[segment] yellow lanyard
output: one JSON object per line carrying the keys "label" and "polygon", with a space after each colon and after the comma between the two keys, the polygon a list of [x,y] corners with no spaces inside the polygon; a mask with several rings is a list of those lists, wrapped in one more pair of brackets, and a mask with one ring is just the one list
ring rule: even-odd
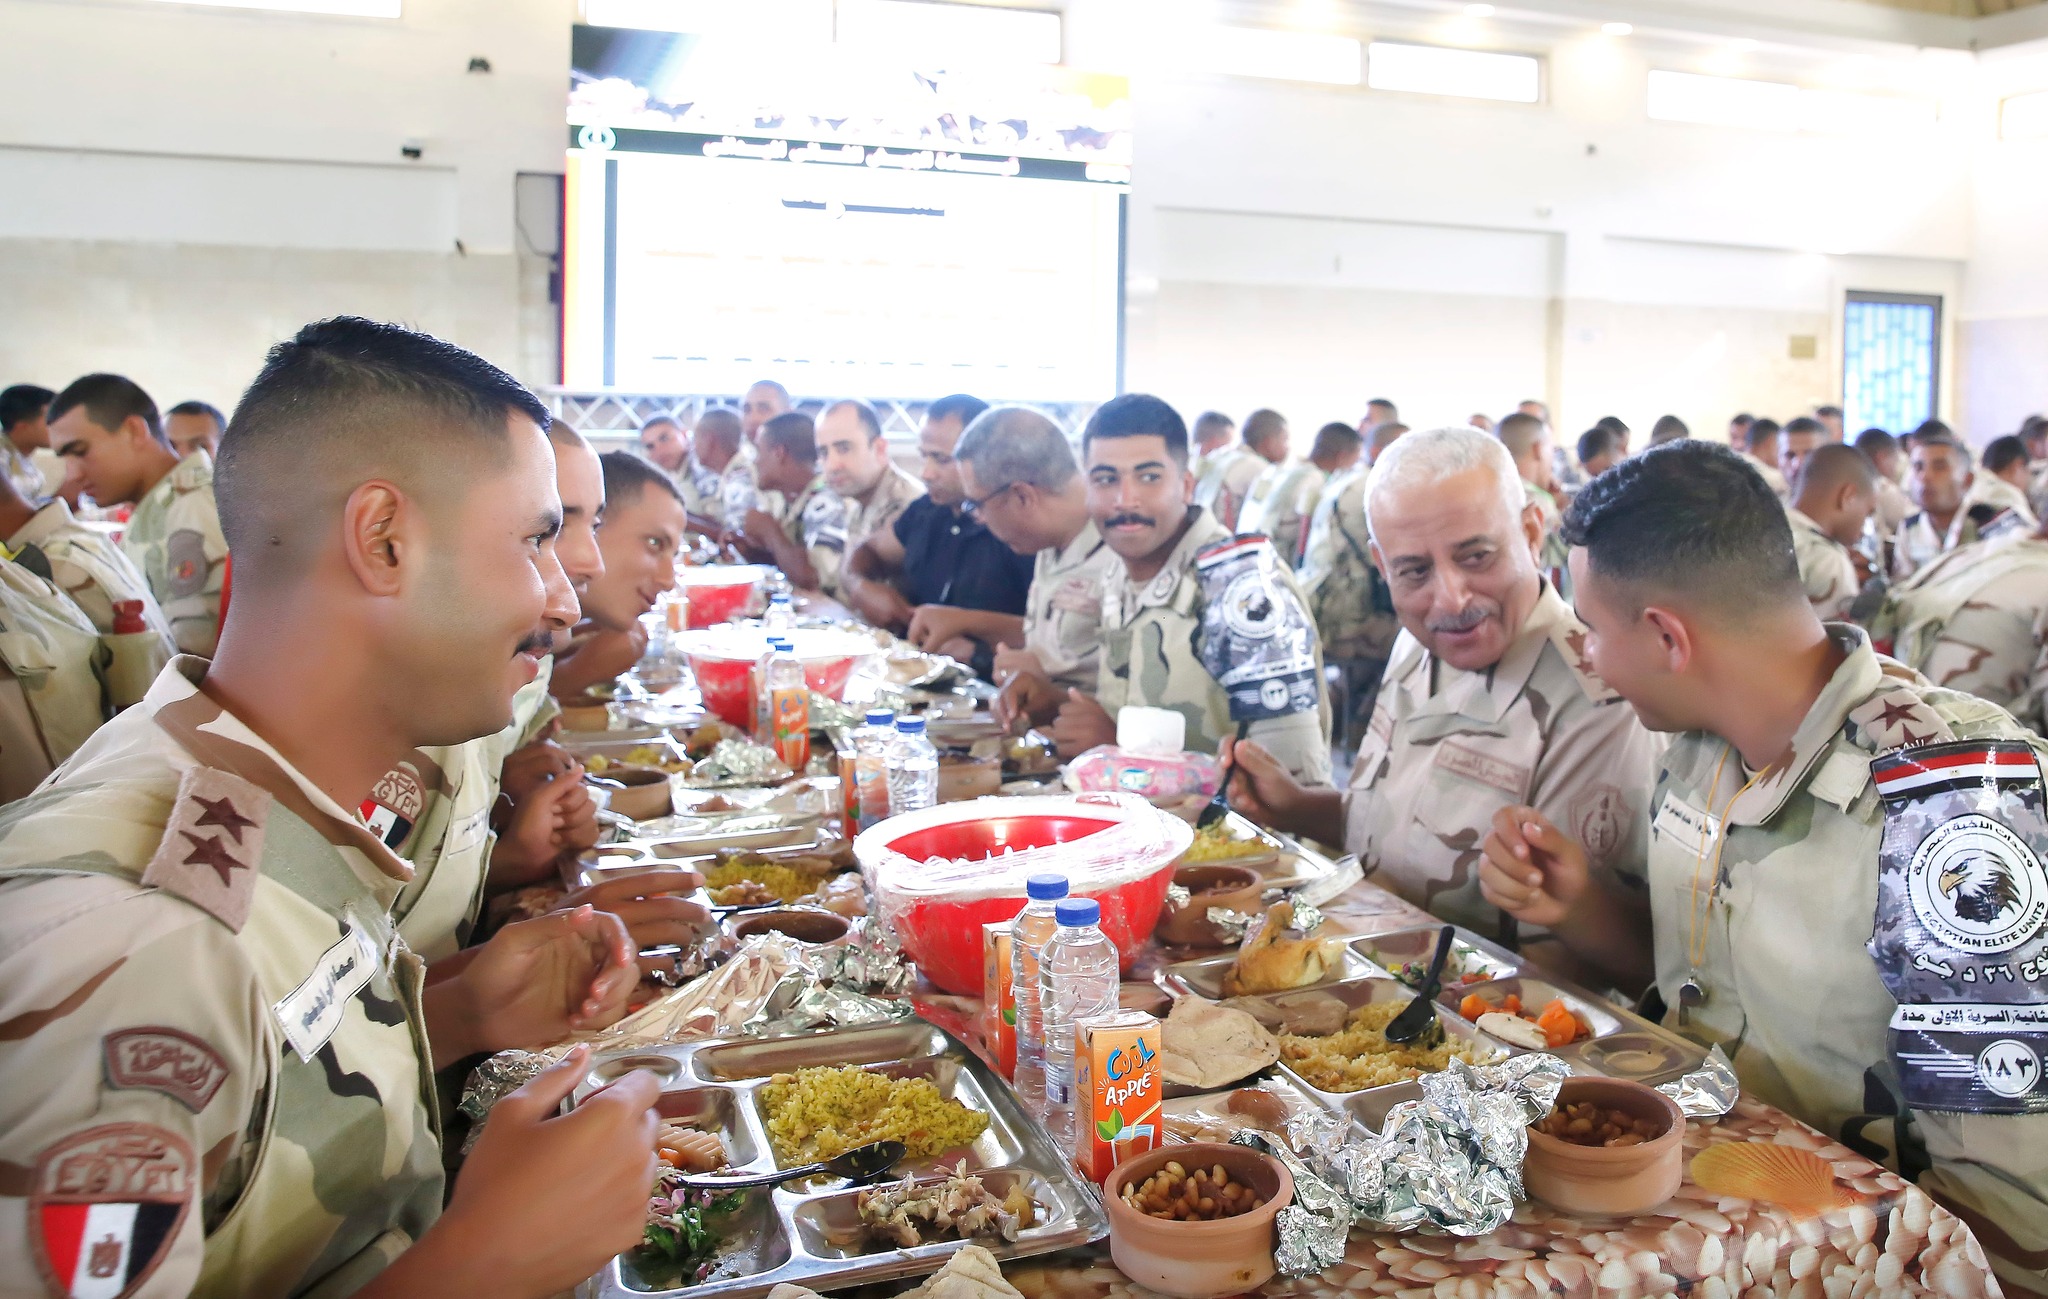
{"label": "yellow lanyard", "polygon": [[[1687,952],[1690,970],[1695,982],[1704,962],[1711,928],[1711,909],[1719,888],[1722,853],[1727,835],[1727,819],[1734,804],[1774,767],[1775,762],[1749,778],[1723,807],[1720,817],[1705,828],[1713,840],[1712,868],[1704,910],[1700,902],[1701,873],[1707,864],[1706,838],[1700,840],[1690,894],[1690,908]],[[1708,814],[1712,816],[1713,799],[1728,756],[1733,750],[1731,746],[1724,750],[1714,772],[1706,802]]]}

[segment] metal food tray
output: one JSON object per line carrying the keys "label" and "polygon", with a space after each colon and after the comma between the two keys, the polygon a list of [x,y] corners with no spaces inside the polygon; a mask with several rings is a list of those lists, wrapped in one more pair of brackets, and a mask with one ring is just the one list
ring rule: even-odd
{"label": "metal food tray", "polygon": [[[999,1197],[1021,1181],[1046,1215],[1016,1241],[977,1241],[1005,1262],[1086,1244],[1106,1236],[1109,1225],[1098,1194],[1056,1149],[1043,1127],[1025,1115],[1012,1089],[957,1039],[922,1020],[887,1025],[759,1040],[711,1040],[601,1056],[572,1096],[572,1105],[628,1071],[648,1068],[663,1081],[657,1112],[719,1135],[734,1174],[791,1166],[775,1157],[758,1094],[773,1074],[814,1066],[857,1065],[896,1077],[929,1077],[941,1094],[989,1117],[989,1126],[972,1145],[900,1165],[894,1176],[937,1177],[961,1161]],[[856,1223],[855,1189],[843,1180],[825,1179],[749,1193],[751,1201],[735,1220],[752,1239],[731,1254],[733,1270],[693,1286],[657,1288],[645,1282],[627,1253],[578,1288],[580,1299],[623,1299],[628,1296],[690,1294],[693,1299],[755,1299],[784,1281],[821,1291],[930,1274],[967,1242],[952,1240],[862,1253],[831,1243],[829,1236]]]}
{"label": "metal food tray", "polygon": [[[1158,970],[1153,978],[1160,988],[1175,998],[1192,994],[1212,1000],[1220,1000],[1228,996],[1223,990],[1223,978],[1237,960],[1237,952],[1231,951],[1216,955],[1172,963]],[[1333,983],[1386,976],[1386,972],[1361,956],[1348,944],[1341,948],[1341,958],[1336,972],[1320,984],[1305,985],[1305,988],[1328,986]]]}
{"label": "metal food tray", "polygon": [[1363,877],[1355,858],[1332,859],[1293,838],[1267,830],[1234,811],[1227,813],[1223,823],[1239,841],[1259,844],[1267,852],[1278,855],[1272,860],[1226,858],[1183,863],[1192,866],[1218,866],[1245,865],[1260,875],[1265,888],[1280,888],[1307,896],[1312,902],[1323,903]]}
{"label": "metal food tray", "polygon": [[1465,994],[1475,994],[1496,1003],[1510,993],[1520,997],[1524,1011],[1532,1014],[1553,999],[1561,999],[1592,1031],[1592,1036],[1548,1051],[1569,1063],[1574,1073],[1606,1076],[1657,1085],[1697,1068],[1706,1056],[1706,1049],[1642,1017],[1570,985],[1532,976],[1519,976],[1442,991],[1438,1001],[1452,1012]]}
{"label": "metal food tray", "polygon": [[[1441,924],[1386,931],[1349,940],[1352,950],[1375,969],[1406,986],[1413,987],[1396,972],[1400,965],[1411,962],[1427,967],[1442,928]],[[1461,993],[1522,973],[1522,961],[1517,955],[1465,928],[1456,926],[1451,958],[1462,962],[1460,969],[1479,975],[1456,983],[1447,980],[1447,991],[1453,987]]]}

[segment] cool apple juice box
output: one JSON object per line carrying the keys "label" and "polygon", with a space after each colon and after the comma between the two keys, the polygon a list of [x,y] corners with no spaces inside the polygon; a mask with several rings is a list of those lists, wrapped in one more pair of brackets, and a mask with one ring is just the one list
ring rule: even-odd
{"label": "cool apple juice box", "polygon": [[1013,1080],[1016,1060],[1016,1010],[1012,980],[1012,921],[984,923],[984,1041],[1004,1078]]}
{"label": "cool apple juice box", "polygon": [[1098,1185],[1125,1159],[1155,1149],[1162,1141],[1163,1082],[1159,1058],[1161,1023],[1155,1015],[1140,1011],[1121,1010],[1077,1021],[1076,1030],[1074,1163],[1082,1174]]}

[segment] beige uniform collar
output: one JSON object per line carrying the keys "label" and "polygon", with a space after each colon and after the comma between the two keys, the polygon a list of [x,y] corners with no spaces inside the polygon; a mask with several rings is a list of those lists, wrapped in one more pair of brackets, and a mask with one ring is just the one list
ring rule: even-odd
{"label": "beige uniform collar", "polygon": [[1086,565],[1106,544],[1092,518],[1084,522],[1083,528],[1066,547],[1046,551],[1048,558],[1045,577],[1057,578]]}
{"label": "beige uniform collar", "polygon": [[1197,550],[1231,535],[1213,515],[1201,506],[1190,507],[1190,524],[1158,573],[1141,587],[1134,587],[1126,564],[1117,564],[1110,586],[1111,597],[1123,608],[1126,622],[1141,609],[1168,605],[1190,568]]}
{"label": "beige uniform collar", "polygon": [[356,872],[361,884],[388,907],[413,874],[411,866],[389,849],[363,823],[295,769],[267,741],[199,689],[209,666],[207,660],[186,654],[168,663],[137,708],[150,716],[162,730],[203,765],[227,771],[265,790],[334,846],[354,850],[340,854]]}
{"label": "beige uniform collar", "polygon": [[1789,522],[1794,529],[1802,528],[1834,543],[1834,539],[1814,520],[1796,508],[1788,505],[1786,511]]}
{"label": "beige uniform collar", "polygon": [[10,550],[19,550],[23,545],[34,544],[40,545],[61,531],[74,528],[75,522],[68,505],[62,497],[54,497],[36,511],[29,521],[6,540]]}
{"label": "beige uniform collar", "polygon": [[1886,673],[1864,630],[1847,624],[1826,623],[1827,635],[1846,655],[1798,728],[1784,757],[1774,763],[1767,776],[1758,780],[1732,802],[1727,815],[1730,825],[1757,826],[1772,819],[1795,791],[1806,785],[1808,776],[1861,705],[1883,686]]}
{"label": "beige uniform collar", "polygon": [[1496,665],[1480,671],[1465,671],[1441,665],[1434,690],[1427,688],[1427,674],[1439,665],[1413,636],[1402,634],[1387,673],[1389,681],[1405,680],[1418,671],[1426,676],[1411,693],[1419,702],[1408,721],[1431,717],[1456,718],[1487,725],[1499,725],[1525,689],[1546,646],[1555,643],[1594,699],[1605,698],[1609,693],[1575,657],[1572,648],[1585,630],[1549,582],[1543,581],[1537,602],[1516,638]]}

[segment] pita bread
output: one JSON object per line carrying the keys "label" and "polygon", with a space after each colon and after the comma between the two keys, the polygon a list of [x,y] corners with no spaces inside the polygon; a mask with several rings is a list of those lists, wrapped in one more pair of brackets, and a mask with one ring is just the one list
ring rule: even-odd
{"label": "pita bread", "polygon": [[1249,1013],[1192,996],[1176,1001],[1162,1029],[1161,1069],[1167,1083],[1206,1089],[1234,1083],[1277,1062],[1280,1050],[1275,1037]]}

